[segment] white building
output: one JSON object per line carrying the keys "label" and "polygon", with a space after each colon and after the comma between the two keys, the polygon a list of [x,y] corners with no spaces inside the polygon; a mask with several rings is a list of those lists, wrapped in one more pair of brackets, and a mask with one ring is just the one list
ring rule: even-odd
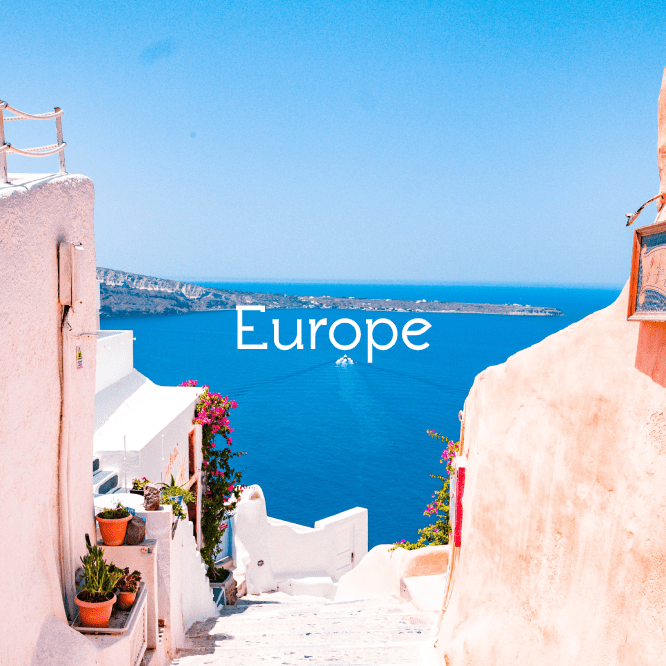
{"label": "white building", "polygon": [[[156,385],[133,367],[133,331],[114,330],[99,332],[97,339],[97,368],[95,388],[95,410],[93,476],[94,494],[107,494],[131,487],[132,479],[145,477],[154,482],[168,481],[172,474],[178,485],[184,485],[201,471],[201,427],[193,424],[196,403],[201,389],[190,387],[168,387]],[[201,484],[194,482],[192,489],[197,495],[197,508],[201,501]],[[200,510],[196,528],[199,535]]]}

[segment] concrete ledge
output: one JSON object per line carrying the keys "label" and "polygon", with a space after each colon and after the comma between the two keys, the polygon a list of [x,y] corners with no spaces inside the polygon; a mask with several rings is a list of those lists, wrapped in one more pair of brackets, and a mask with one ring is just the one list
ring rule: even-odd
{"label": "concrete ledge", "polygon": [[326,598],[330,600],[334,600],[336,592],[337,586],[330,577],[323,576],[318,577],[290,578],[286,580],[278,582],[277,587],[278,591],[293,595],[303,595]]}
{"label": "concrete ledge", "polygon": [[436,575],[405,577],[401,578],[400,583],[400,595],[403,600],[410,602],[417,610],[425,612],[436,612],[442,609],[445,591],[446,577],[445,573]]}
{"label": "concrete ledge", "polygon": [[446,573],[448,565],[450,548],[448,544],[443,546],[427,546],[417,550],[405,551],[400,568],[400,577],[429,576]]}

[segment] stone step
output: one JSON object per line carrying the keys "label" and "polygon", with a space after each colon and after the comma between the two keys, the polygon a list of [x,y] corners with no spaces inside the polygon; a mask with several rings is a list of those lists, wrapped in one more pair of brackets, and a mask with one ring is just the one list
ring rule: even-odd
{"label": "stone step", "polygon": [[180,652],[173,665],[198,666],[203,664],[245,666],[268,663],[286,666],[344,664],[348,666],[434,665],[433,632],[437,617],[434,613],[419,612],[410,604],[393,599],[373,599],[339,603],[308,597],[293,597],[277,592],[242,598],[237,605],[220,608],[220,616],[194,625],[188,633],[190,648]]}
{"label": "stone step", "polygon": [[346,601],[333,601],[319,597],[310,597],[301,595],[293,596],[278,592],[248,595],[240,599],[237,606],[258,607],[279,606],[284,608],[291,607],[313,607],[344,608],[348,607],[369,608],[379,607],[386,608],[397,608],[405,605],[402,601],[395,599],[380,598],[362,599]]}
{"label": "stone step", "polygon": [[318,627],[310,627],[308,631],[302,629],[287,631],[275,631],[269,628],[264,632],[243,632],[231,631],[215,633],[205,639],[205,643],[221,649],[240,649],[273,647],[278,648],[287,648],[295,645],[306,646],[323,644],[328,645],[344,645],[349,644],[362,645],[379,643],[389,645],[400,645],[417,642],[421,642],[430,635],[430,627],[405,627],[401,629],[389,628],[380,629],[372,627],[360,627],[353,629],[348,627],[335,630]]}
{"label": "stone step", "polygon": [[319,619],[324,618],[349,618],[360,619],[378,616],[389,618],[407,613],[420,613],[411,606],[403,605],[399,607],[386,607],[378,606],[360,607],[356,606],[346,607],[329,606],[295,607],[285,608],[282,604],[259,607],[243,607],[240,603],[235,606],[227,607],[221,610],[220,617],[231,618],[241,618],[245,621],[264,621],[270,618],[281,618],[296,617],[306,619],[315,617]]}
{"label": "stone step", "polygon": [[337,587],[332,578],[325,576],[312,576],[314,577],[294,578],[289,578],[278,583],[277,586],[278,591],[291,595],[310,595],[334,600]]}
{"label": "stone step", "polygon": [[290,629],[294,627],[329,626],[362,626],[378,630],[393,627],[422,627],[432,624],[434,615],[430,613],[420,613],[414,610],[406,610],[401,615],[378,613],[359,615],[358,614],[342,615],[314,614],[310,615],[282,614],[256,616],[223,616],[224,608],[220,609],[221,619],[217,620],[217,625],[227,630],[237,630],[241,627],[245,627],[247,631],[257,631],[258,627],[270,626],[278,630]]}
{"label": "stone step", "polygon": [[[410,641],[414,636],[423,636],[430,630],[431,622],[425,623],[413,624],[408,621],[402,621],[398,624],[394,623],[379,624],[374,622],[347,622],[333,621],[331,622],[315,622],[305,625],[295,623],[275,625],[271,623],[264,626],[239,624],[231,628],[227,623],[219,623],[206,635],[205,640],[215,640],[233,635],[234,639],[251,640],[258,638],[284,636],[309,636],[317,634],[335,637],[336,635],[369,633],[386,635],[393,634]],[[200,632],[192,636],[204,638]],[[305,640],[310,643],[310,638]]]}
{"label": "stone step", "polygon": [[290,666],[336,664],[349,666],[434,665],[434,629],[438,614],[418,611],[412,604],[395,599],[362,599],[337,603],[323,598],[291,596],[278,591],[244,597],[234,606],[220,608],[220,616],[195,624],[188,632],[190,649],[181,651],[173,662],[174,666],[224,665],[253,666],[266,663]]}
{"label": "stone step", "polygon": [[93,474],[93,492],[95,495],[106,494],[113,490],[118,485],[118,476],[115,472],[106,470],[99,470]]}
{"label": "stone step", "polygon": [[253,666],[266,663],[288,666],[336,664],[350,666],[373,666],[412,665],[429,666],[436,663],[431,655],[432,642],[418,646],[407,644],[377,643],[360,645],[355,642],[335,644],[323,643],[316,645],[295,645],[285,646],[279,645],[253,646],[242,649],[232,647],[226,648],[215,646],[214,651],[202,654],[190,653],[182,650],[172,662],[172,666],[197,666],[208,664],[215,666]]}

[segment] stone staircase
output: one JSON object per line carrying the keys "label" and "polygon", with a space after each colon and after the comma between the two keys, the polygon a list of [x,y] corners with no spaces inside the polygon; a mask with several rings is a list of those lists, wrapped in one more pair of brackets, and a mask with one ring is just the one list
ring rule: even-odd
{"label": "stone staircase", "polygon": [[320,666],[333,664],[355,666],[399,666],[410,665],[435,666],[437,662],[433,647],[437,613],[419,612],[410,604],[394,599],[375,599],[347,602],[335,602],[313,597],[294,597],[278,592],[244,597],[234,606],[223,607],[218,617],[194,624],[188,632],[189,646],[179,652],[171,666],[191,666],[216,665],[253,666],[258,664],[301,665]]}
{"label": "stone staircase", "polygon": [[103,494],[108,494],[116,492],[119,488],[118,484],[119,481],[117,473],[107,470],[100,469],[100,458],[94,455],[93,460],[93,493],[95,496]]}

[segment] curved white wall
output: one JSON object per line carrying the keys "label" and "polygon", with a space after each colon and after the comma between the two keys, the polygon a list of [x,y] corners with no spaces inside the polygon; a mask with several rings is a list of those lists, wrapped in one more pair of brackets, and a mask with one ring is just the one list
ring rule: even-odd
{"label": "curved white wall", "polygon": [[312,528],[268,517],[264,494],[259,486],[253,485],[244,490],[232,521],[234,563],[239,573],[245,573],[248,593],[255,593],[278,589],[278,583],[301,579],[328,578],[335,582],[345,573],[355,567],[367,553],[368,531],[368,510],[358,507],[317,522]]}
{"label": "curved white wall", "polygon": [[[78,256],[83,303],[70,314],[71,335],[97,331],[94,231],[93,226],[94,191],[92,181],[82,176],[33,176],[0,188],[0,467],[3,471],[3,545],[0,551],[0,567],[6,584],[0,586],[0,656],[3,666],[28,665],[35,656],[40,635],[49,643],[57,633],[62,662],[85,666],[82,656],[89,653],[78,634],[67,627],[60,584],[59,455],[61,407],[61,365],[62,343],[60,333],[62,309],[58,302],[58,245],[60,241],[80,241],[86,249]],[[79,556],[85,553],[84,533],[94,535],[91,475],[96,345],[95,336],[72,339],[65,351],[69,381],[70,409],[64,416],[69,422],[70,476],[81,480],[70,487],[69,498],[73,550],[70,565],[77,566]],[[76,369],[75,346],[82,347],[82,369]],[[72,650],[62,642],[72,638]],[[54,619],[62,630],[54,631]]]}

